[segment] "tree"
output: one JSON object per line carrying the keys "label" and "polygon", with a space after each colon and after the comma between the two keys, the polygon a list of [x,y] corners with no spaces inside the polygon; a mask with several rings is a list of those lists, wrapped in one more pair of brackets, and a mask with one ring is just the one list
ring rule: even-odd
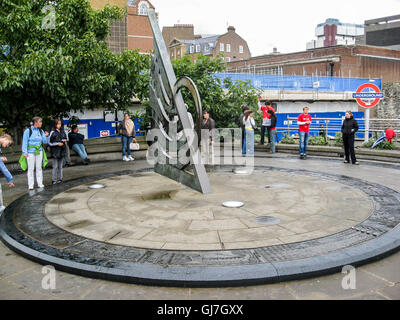
{"label": "tree", "polygon": [[[34,114],[45,119],[50,116],[65,117],[70,112],[97,108],[101,106],[125,109],[131,104],[133,96],[142,99],[148,98],[150,56],[142,55],[137,51],[126,51],[119,55],[113,54],[107,46],[105,39],[109,33],[111,24],[123,16],[124,11],[116,7],[107,6],[102,10],[96,11],[91,8],[88,0],[59,0],[55,1],[37,0],[1,0],[0,5],[0,122],[12,131],[16,139],[20,137],[22,128],[27,125]],[[52,22],[52,11],[55,15]]]}
{"label": "tree", "polygon": [[[172,63],[178,79],[183,76],[188,76],[194,81],[198,88],[202,101],[203,109],[209,111],[216,122],[218,128],[238,127],[238,123],[242,105],[246,104],[255,111],[257,110],[257,90],[252,86],[250,81],[233,81],[228,77],[222,82],[213,74],[225,71],[226,65],[222,57],[212,58],[200,55],[195,64],[192,60],[190,56],[185,56],[181,59],[175,60]],[[195,112],[193,100],[188,90],[184,89],[182,93],[185,101],[189,106],[189,110],[193,113]]]}

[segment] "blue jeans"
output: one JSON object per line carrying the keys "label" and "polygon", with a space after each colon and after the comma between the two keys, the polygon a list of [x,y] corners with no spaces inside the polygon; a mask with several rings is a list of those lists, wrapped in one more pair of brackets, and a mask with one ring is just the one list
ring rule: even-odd
{"label": "blue jeans", "polygon": [[303,132],[299,132],[300,140],[300,154],[305,154],[307,153],[308,141],[309,137],[309,133]]}
{"label": "blue jeans", "polygon": [[88,156],[86,152],[85,148],[83,144],[75,144],[72,146],[72,150],[74,151],[84,160],[88,158]]}
{"label": "blue jeans", "polygon": [[246,128],[245,133],[245,138],[246,154],[251,155],[255,154],[254,153],[254,130],[247,130]]}
{"label": "blue jeans", "polygon": [[276,139],[276,130],[270,130],[270,151],[273,153],[277,152],[276,151],[276,147],[275,143]]}
{"label": "blue jeans", "polygon": [[244,130],[242,130],[242,139],[243,137],[242,146],[242,153],[243,155],[246,154],[246,131]]}
{"label": "blue jeans", "polygon": [[122,142],[123,146],[122,151],[123,156],[126,156],[126,149],[127,151],[127,155],[130,156],[131,156],[130,144],[132,143],[133,139],[133,137],[130,137],[122,136]]}

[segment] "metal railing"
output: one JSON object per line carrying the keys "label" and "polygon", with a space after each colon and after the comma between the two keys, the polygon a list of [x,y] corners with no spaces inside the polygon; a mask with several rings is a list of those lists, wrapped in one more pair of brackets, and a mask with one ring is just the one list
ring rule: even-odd
{"label": "metal railing", "polygon": [[[368,125],[365,118],[356,118],[359,125],[358,138],[361,134],[366,142],[375,134],[379,136],[388,128],[393,128],[396,133],[395,141],[400,141],[400,119],[369,119]],[[313,122],[310,126],[310,130],[311,134],[316,134],[321,135],[322,132],[324,136],[335,136],[336,133],[340,133],[344,119],[340,118],[312,118]],[[284,127],[277,127],[277,130],[281,131],[285,131],[290,135],[293,133],[298,133],[297,117],[293,117],[287,116],[287,119],[284,123]]]}

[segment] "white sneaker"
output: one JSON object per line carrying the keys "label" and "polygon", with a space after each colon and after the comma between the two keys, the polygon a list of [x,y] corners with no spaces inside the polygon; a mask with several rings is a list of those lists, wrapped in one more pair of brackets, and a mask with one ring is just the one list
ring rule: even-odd
{"label": "white sneaker", "polygon": [[135,159],[131,156],[128,157],[128,158],[130,161],[134,161]]}
{"label": "white sneaker", "polygon": [[126,162],[130,161],[128,157],[124,156],[123,159],[123,161],[127,161]]}

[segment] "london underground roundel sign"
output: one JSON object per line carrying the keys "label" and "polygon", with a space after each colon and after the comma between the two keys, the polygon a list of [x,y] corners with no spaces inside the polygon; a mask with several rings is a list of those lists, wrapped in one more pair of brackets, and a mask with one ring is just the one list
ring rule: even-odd
{"label": "london underground roundel sign", "polygon": [[[353,97],[361,107],[367,108],[371,108],[376,106],[380,101],[380,100],[384,98],[384,95],[376,85],[371,83],[366,83],[362,85],[357,89],[356,93],[353,93]],[[365,90],[368,89],[367,93],[363,90]],[[363,100],[368,100],[366,101]]]}

